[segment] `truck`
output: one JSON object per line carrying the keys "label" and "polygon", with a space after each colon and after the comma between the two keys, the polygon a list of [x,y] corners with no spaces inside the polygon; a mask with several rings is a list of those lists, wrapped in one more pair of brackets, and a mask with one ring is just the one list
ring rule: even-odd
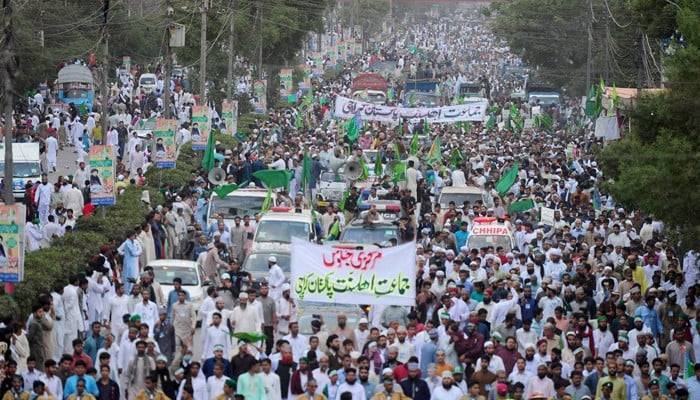
{"label": "truck", "polygon": [[351,89],[353,99],[371,103],[377,105],[385,105],[387,101],[388,83],[386,79],[379,74],[375,73],[363,73],[358,75],[352,80]]}
{"label": "truck", "polygon": [[496,250],[501,247],[507,252],[512,251],[515,247],[515,242],[513,229],[509,222],[505,221],[501,221],[496,218],[488,217],[476,217],[473,221],[468,237],[466,245],[470,250],[475,249],[479,250],[485,247],[492,247]]}
{"label": "truck", "polygon": [[415,79],[411,80],[407,80],[404,84],[403,93],[403,107],[439,107],[443,105],[442,97],[439,92],[439,81],[430,79]]}
{"label": "truck", "polygon": [[527,85],[527,102],[533,105],[547,106],[559,105],[561,101],[561,93],[550,85],[533,83]]}
{"label": "truck", "polygon": [[71,64],[62,68],[58,73],[56,83],[58,90],[58,99],[61,103],[68,104],[73,104],[77,107],[84,106],[90,111],[92,110],[95,92],[94,91],[94,78],[91,71],[87,66],[76,64]]}

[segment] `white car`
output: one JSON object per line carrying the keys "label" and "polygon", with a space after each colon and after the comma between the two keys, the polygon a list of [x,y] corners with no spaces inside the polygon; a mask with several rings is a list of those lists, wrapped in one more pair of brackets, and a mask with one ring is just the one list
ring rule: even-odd
{"label": "white car", "polygon": [[148,263],[148,266],[153,268],[155,282],[159,282],[166,300],[169,294],[173,289],[173,279],[179,277],[182,281],[182,288],[189,293],[191,302],[198,306],[203,299],[206,292],[205,287],[209,285],[196,262],[188,260],[172,259],[165,259],[161,260],[154,260]]}
{"label": "white car", "polygon": [[347,187],[347,184],[343,177],[332,172],[322,172],[317,185],[317,192],[322,196],[323,200],[337,202],[341,200]]}
{"label": "white car", "polygon": [[262,216],[257,224],[252,247],[253,252],[271,251],[290,252],[292,237],[298,238],[310,241],[315,241],[318,237],[314,221],[310,211],[306,210],[297,211],[288,207],[274,207]]}
{"label": "white car", "polygon": [[[267,190],[255,187],[251,182],[252,187],[245,188],[236,190],[230,193],[224,198],[219,197],[215,192],[212,193],[208,203],[207,220],[207,227],[214,222],[217,216],[222,217],[226,226],[233,226],[235,216],[243,217],[245,215],[249,215],[252,221],[255,214],[261,212],[263,204],[267,195]],[[273,203],[277,201],[273,196]]]}

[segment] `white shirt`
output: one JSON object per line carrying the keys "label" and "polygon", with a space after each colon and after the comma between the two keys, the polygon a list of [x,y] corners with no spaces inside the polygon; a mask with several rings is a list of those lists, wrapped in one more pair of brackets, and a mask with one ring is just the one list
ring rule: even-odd
{"label": "white shirt", "polygon": [[455,386],[451,386],[449,390],[447,390],[440,384],[435,387],[433,391],[431,396],[431,400],[459,400],[464,394],[461,389]]}
{"label": "white shirt", "polygon": [[508,381],[510,384],[514,384],[519,381],[524,386],[526,386],[529,380],[533,375],[525,368],[522,372],[518,371],[516,366],[508,377]]}
{"label": "white shirt", "polygon": [[224,375],[220,378],[218,378],[214,375],[207,378],[207,387],[210,399],[215,398],[220,395],[224,393],[224,387],[226,380],[231,378]]}
{"label": "white shirt", "polygon": [[264,382],[266,395],[267,400],[281,400],[281,385],[279,376],[273,372],[269,374],[262,373],[262,377]]}
{"label": "white shirt", "polygon": [[229,328],[220,323],[218,326],[212,325],[207,326],[203,334],[202,357],[203,360],[214,357],[214,345],[224,345],[224,354],[226,355],[230,354],[231,344]]}
{"label": "white shirt", "polygon": [[352,400],[366,400],[366,393],[364,387],[360,384],[359,379],[352,385],[348,384],[347,382],[340,385],[337,392],[338,393],[350,392],[352,395]]}
{"label": "white shirt", "polygon": [[158,307],[154,302],[149,300],[145,305],[142,300],[134,306],[133,314],[137,314],[141,317],[141,322],[148,324],[149,330],[149,337],[153,337],[153,329],[155,324],[158,319]]}
{"label": "white shirt", "polygon": [[308,346],[309,342],[309,338],[301,334],[297,334],[295,338],[290,333],[281,339],[287,340],[290,344],[292,350],[294,362],[298,363],[300,358],[303,357],[304,351]]}
{"label": "white shirt", "polygon": [[45,385],[46,391],[56,399],[61,399],[63,396],[63,387],[62,382],[60,378],[54,375],[50,378],[45,374],[41,374],[41,380]]}

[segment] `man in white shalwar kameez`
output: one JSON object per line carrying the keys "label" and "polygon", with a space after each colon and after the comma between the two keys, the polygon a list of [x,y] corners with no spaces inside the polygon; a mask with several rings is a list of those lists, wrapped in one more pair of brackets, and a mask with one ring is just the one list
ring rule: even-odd
{"label": "man in white shalwar kameez", "polygon": [[88,291],[87,295],[88,319],[90,321],[96,321],[102,323],[103,321],[103,314],[106,296],[109,291],[111,286],[109,280],[100,272],[94,271],[92,275],[88,277]]}
{"label": "man in white shalwar kameez", "polygon": [[51,195],[54,190],[54,186],[48,182],[48,178],[45,172],[42,176],[42,183],[37,186],[34,196],[34,201],[37,205],[38,210],[39,214],[39,218],[42,225],[46,224],[48,221],[49,210],[51,199]]}
{"label": "man in white shalwar kameez", "polygon": [[84,200],[83,195],[80,189],[79,190],[75,183],[71,186],[67,185],[68,189],[63,194],[64,205],[65,209],[72,209],[75,217],[77,218],[83,215]]}
{"label": "man in white shalwar kameez", "polygon": [[53,135],[49,135],[46,140],[46,158],[47,162],[48,170],[54,172],[56,171],[57,161],[57,151],[59,146],[58,141]]}
{"label": "man in white shalwar kameez", "polygon": [[242,291],[239,295],[239,305],[233,308],[230,318],[234,333],[245,332],[249,332],[262,333],[262,324],[263,322],[260,318],[257,308],[248,305],[248,294]]}
{"label": "man in white shalwar kameez", "polygon": [[27,221],[25,225],[25,235],[26,251],[34,251],[40,249],[43,238],[43,234],[37,220],[33,221]]}
{"label": "man in white shalwar kameez", "polygon": [[71,129],[71,144],[74,146],[80,146],[80,139],[82,136],[84,128],[85,130],[85,125],[80,121],[80,116],[76,116],[73,122]]}
{"label": "man in white shalwar kameez", "polygon": [[55,316],[52,332],[52,349],[53,351],[50,357],[55,360],[60,360],[63,353],[64,329],[65,314],[62,296],[63,288],[59,286],[51,293]]}
{"label": "man in white shalwar kameez", "polygon": [[224,355],[230,354],[231,348],[230,330],[222,323],[222,317],[220,311],[214,311],[212,314],[212,323],[205,328],[202,333],[203,338],[202,351],[202,360],[206,360],[208,358],[214,357],[214,348],[217,346],[223,346]]}

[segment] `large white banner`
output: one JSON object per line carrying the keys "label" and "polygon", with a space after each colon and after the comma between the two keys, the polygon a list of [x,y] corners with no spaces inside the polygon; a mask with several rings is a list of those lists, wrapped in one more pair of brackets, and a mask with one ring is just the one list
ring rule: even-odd
{"label": "large white banner", "polygon": [[369,250],[359,250],[317,245],[301,239],[293,238],[291,264],[292,297],[299,300],[329,303],[384,305],[401,305],[410,306],[415,304],[416,289],[415,284],[415,262],[416,258],[415,242],[395,247]]}
{"label": "large white banner", "polygon": [[391,106],[384,106],[355,100],[344,97],[337,97],[335,103],[334,116],[345,119],[354,117],[358,112],[361,120],[386,122],[389,123],[397,123],[401,118],[408,119],[413,122],[426,118],[429,123],[451,123],[465,121],[484,121],[486,117],[486,113],[488,105],[487,102],[476,102],[464,104],[430,108],[420,108],[422,107],[411,108]]}

